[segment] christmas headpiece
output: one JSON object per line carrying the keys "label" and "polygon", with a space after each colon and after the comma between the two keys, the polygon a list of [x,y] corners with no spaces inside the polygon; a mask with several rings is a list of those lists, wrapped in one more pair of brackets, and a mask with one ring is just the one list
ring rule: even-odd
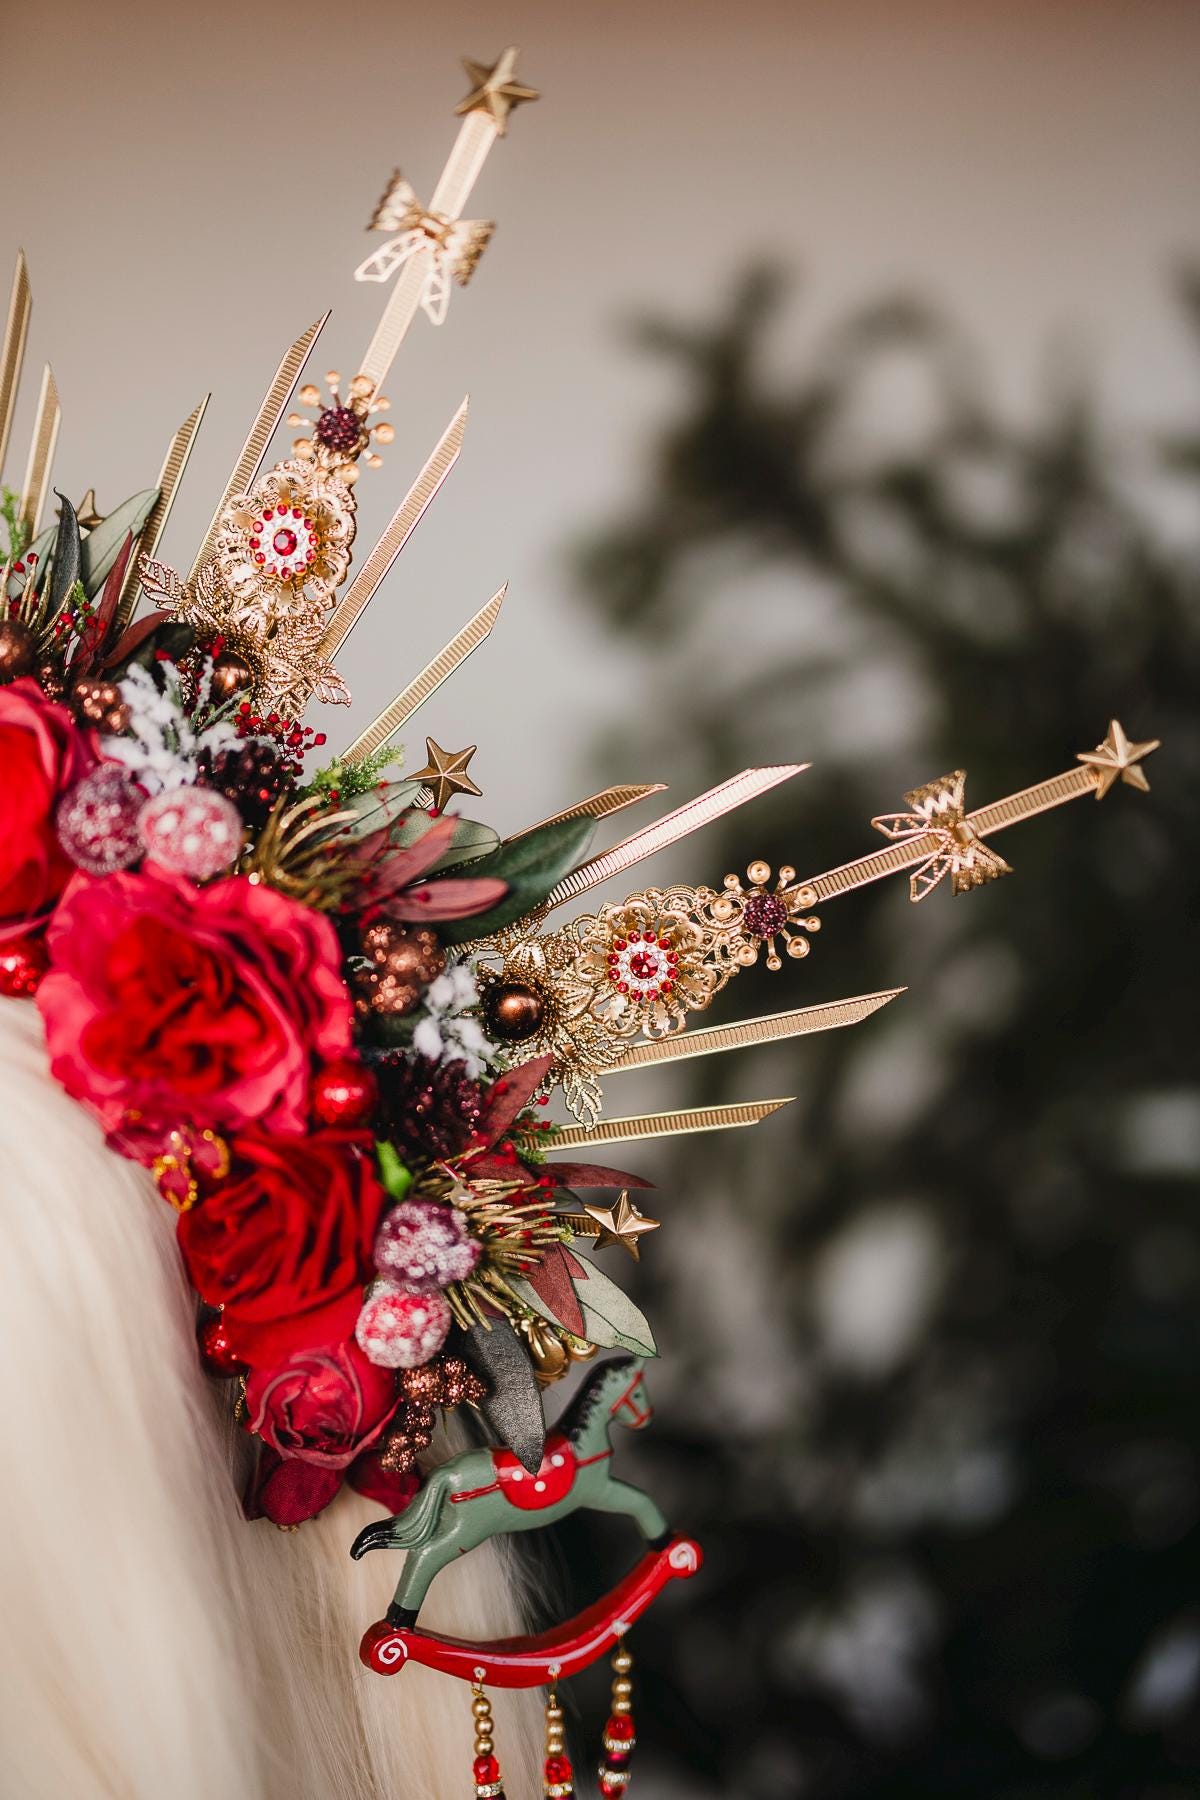
{"label": "christmas headpiece", "polygon": [[[44,371],[23,490],[4,497],[9,538],[0,633],[0,777],[18,800],[0,855],[0,992],[37,997],[55,1077],[101,1121],[111,1146],[148,1167],[178,1217],[179,1249],[201,1305],[198,1341],[206,1368],[239,1383],[239,1415],[259,1450],[246,1512],[292,1527],[329,1505],[346,1481],[393,1515],[359,1535],[352,1554],[390,1545],[410,1551],[392,1609],[363,1639],[363,1661],[383,1674],[418,1659],[474,1685],[477,1795],[502,1793],[484,1684],[548,1687],[545,1793],[572,1793],[556,1682],[611,1652],[614,1698],[599,1777],[605,1795],[624,1791],[633,1744],[627,1630],[664,1584],[699,1567],[699,1546],[673,1533],[651,1499],[611,1477],[610,1429],[649,1420],[642,1364],[656,1351],[650,1325],[590,1253],[617,1245],[635,1259],[657,1223],[633,1201],[640,1177],[586,1159],[608,1144],[756,1124],[788,1102],[778,1098],[636,1116],[608,1114],[601,1084],[647,1066],[858,1023],[897,997],[896,989],[695,1029],[693,1020],[740,972],[806,958],[828,901],[902,869],[918,903],[942,884],[958,895],[1009,872],[991,840],[1003,828],[1118,782],[1145,789],[1142,759],[1157,745],[1131,741],[1117,722],[1065,772],[1004,800],[969,808],[962,770],[927,783],[873,823],[888,845],[833,870],[803,876],[756,860],[718,885],[652,887],[563,918],[586,895],[807,766],[747,769],[595,856],[586,851],[598,822],[662,791],[658,783],[609,787],[506,839],[450,804],[479,794],[470,759],[427,737],[425,765],[399,777],[396,736],[498,622],[503,587],[338,757],[311,769],[324,738],[300,722],[310,700],[349,701],[336,658],[459,456],[468,414],[464,401],[352,580],[356,478],[395,437],[380,388],[419,311],[438,325],[490,242],[492,224],[462,216],[487,157],[519,103],[534,100],[509,49],[493,66],[470,62],[457,140],[427,207],[397,171],[370,221],[388,240],[357,269],[359,280],[392,283],[379,325],[349,385],[298,386],[328,314],[284,353],[186,576],[157,555],[205,408],[202,402],[172,437],[157,483],[102,517],[93,492],[41,531],[61,415],[53,374]],[[467,1645],[417,1630],[417,1611],[437,1570],[490,1535],[542,1525],[586,1505],[630,1513],[648,1547],[628,1578],[584,1614],[539,1638]],[[19,256],[0,363],[0,460],[7,443],[30,311],[30,284]],[[420,1473],[439,1410],[478,1407],[495,1443]],[[553,1432],[545,1431],[542,1390],[600,1349],[622,1353],[597,1366]],[[264,474],[267,451],[284,416],[304,432]],[[536,1109],[559,1090],[576,1123],[551,1126]]]}

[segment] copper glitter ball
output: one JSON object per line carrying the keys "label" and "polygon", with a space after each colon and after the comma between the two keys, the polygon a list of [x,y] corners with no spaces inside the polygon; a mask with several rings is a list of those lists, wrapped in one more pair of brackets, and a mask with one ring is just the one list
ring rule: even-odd
{"label": "copper glitter ball", "polygon": [[[121,716],[122,698],[118,688],[113,683],[89,677],[81,677],[73,683],[70,697],[73,708],[80,719],[97,726],[104,726],[112,716]],[[124,721],[128,721],[128,708],[124,714]]]}
{"label": "copper glitter ball", "polygon": [[6,683],[27,675],[33,670],[35,656],[35,637],[29,626],[19,620],[11,619],[0,623],[0,683]]}
{"label": "copper glitter ball", "polygon": [[542,1024],[546,1007],[541,994],[528,982],[514,981],[495,984],[489,988],[484,1001],[484,1016],[487,1029],[490,1035],[504,1042],[521,1042],[535,1035]]}

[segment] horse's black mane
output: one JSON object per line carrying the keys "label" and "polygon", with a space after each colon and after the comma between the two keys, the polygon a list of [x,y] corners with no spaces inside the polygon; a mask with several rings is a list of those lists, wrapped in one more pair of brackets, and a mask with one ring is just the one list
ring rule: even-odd
{"label": "horse's black mane", "polygon": [[585,1429],[599,1400],[600,1392],[607,1375],[615,1369],[633,1367],[637,1358],[627,1355],[609,1359],[594,1371],[564,1413],[557,1427],[571,1442]]}

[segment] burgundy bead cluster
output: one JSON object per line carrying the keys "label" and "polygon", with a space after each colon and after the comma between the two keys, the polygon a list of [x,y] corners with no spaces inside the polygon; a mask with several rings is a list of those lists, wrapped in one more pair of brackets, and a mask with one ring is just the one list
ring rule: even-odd
{"label": "burgundy bead cluster", "polygon": [[315,426],[315,436],[324,447],[339,454],[348,454],[357,449],[363,436],[363,426],[360,418],[350,407],[336,406],[321,412]]}
{"label": "burgundy bead cluster", "polygon": [[466,1076],[460,1063],[435,1064],[431,1059],[397,1053],[383,1057],[376,1068],[381,1094],[381,1134],[387,1136],[402,1157],[408,1153],[430,1162],[458,1155],[467,1147],[485,1111],[482,1088]]}
{"label": "burgundy bead cluster", "polygon": [[778,894],[754,894],[746,901],[742,913],[742,923],[747,933],[761,939],[765,939],[779,932],[786,925],[789,916],[787,904]]}

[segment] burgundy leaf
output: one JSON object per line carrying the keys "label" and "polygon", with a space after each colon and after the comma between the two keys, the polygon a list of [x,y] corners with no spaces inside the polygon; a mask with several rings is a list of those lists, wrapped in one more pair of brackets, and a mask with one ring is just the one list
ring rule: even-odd
{"label": "burgundy leaf", "polygon": [[438,821],[411,846],[397,849],[373,864],[367,880],[371,900],[383,900],[418,879],[436,862],[452,842],[457,826],[456,818],[448,817]]}
{"label": "burgundy leaf", "polygon": [[[563,1187],[596,1188],[610,1187],[615,1188],[651,1188],[654,1184],[639,1176],[622,1171],[585,1163],[567,1163],[547,1162],[539,1172],[550,1176]],[[552,1139],[547,1148],[553,1148]]]}
{"label": "burgundy leaf", "polygon": [[477,1130],[478,1137],[489,1147],[493,1146],[530,1102],[554,1063],[554,1055],[549,1053],[508,1071],[488,1090],[487,1105]]}
{"label": "burgundy leaf", "polygon": [[573,1285],[573,1278],[586,1277],[587,1270],[562,1245],[553,1245],[545,1254],[540,1264],[525,1272],[525,1279],[556,1321],[573,1335],[583,1336],[585,1328],[584,1314]]}
{"label": "burgundy leaf", "polygon": [[88,675],[101,654],[112,627],[125,574],[133,547],[132,533],[128,533],[106,580],[98,606],[80,634],[71,666],[72,674]]}
{"label": "burgundy leaf", "polygon": [[105,658],[105,667],[117,665],[125,660],[160,626],[171,621],[172,615],[161,609],[144,616],[126,630]]}
{"label": "burgundy leaf", "polygon": [[382,909],[389,917],[410,922],[467,918],[489,910],[509,893],[508,884],[499,878],[441,878],[410,888],[384,902]]}

